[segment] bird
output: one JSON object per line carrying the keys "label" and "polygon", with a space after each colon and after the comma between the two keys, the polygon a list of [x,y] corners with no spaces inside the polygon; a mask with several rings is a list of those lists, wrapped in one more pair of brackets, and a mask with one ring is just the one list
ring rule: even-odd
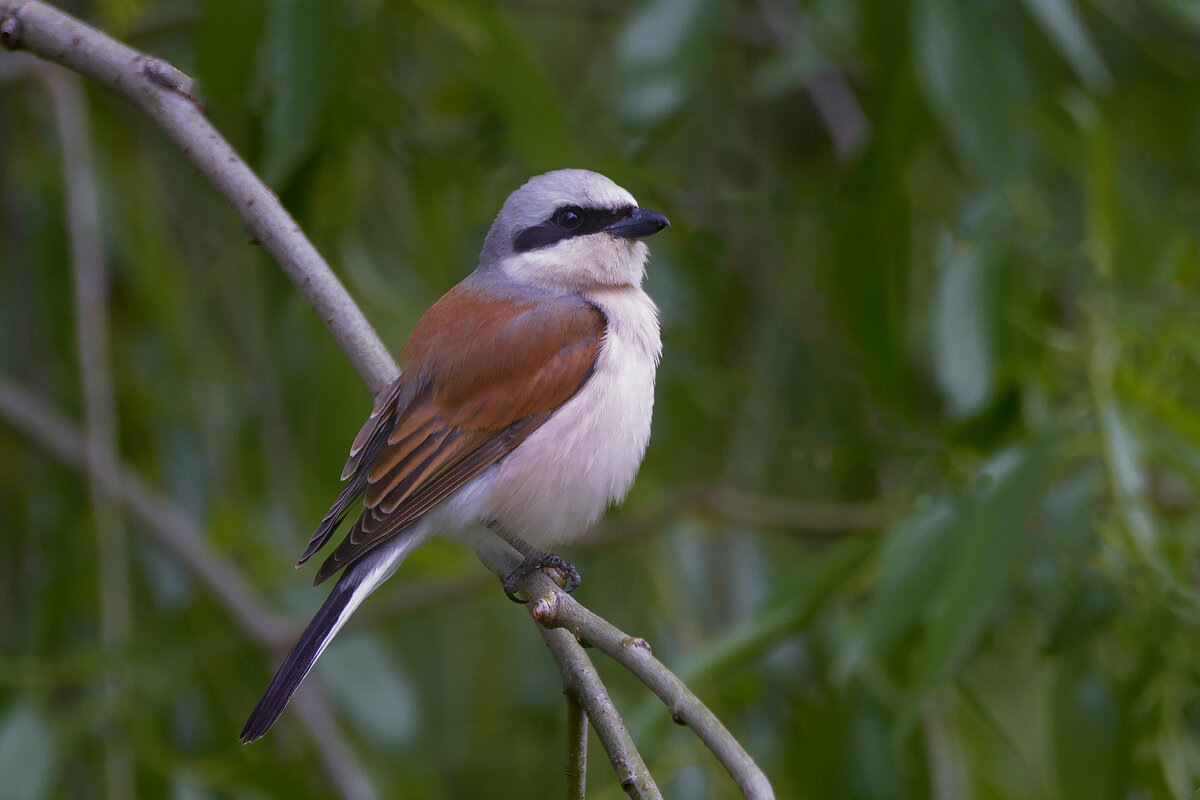
{"label": "bird", "polygon": [[640,208],[632,195],[602,174],[582,169],[561,169],[533,177],[507,197],[486,235],[476,269],[443,296],[420,319],[400,352],[401,374],[379,397],[352,445],[341,479],[346,484],[317,528],[296,566],[300,567],[327,544],[353,509],[362,508],[348,532],[316,571],[315,585],[341,572],[332,590],[279,668],[242,729],[239,740],[249,744],[268,732],[330,641],[367,596],[391,576],[410,553],[433,536],[512,544],[525,559],[502,583],[512,600],[516,586],[531,570],[554,568],[568,591],[580,582],[574,567],[547,549],[572,540],[629,492],[650,439],[655,379],[662,348],[657,307],[642,287],[649,255],[644,239],[671,226],[664,214]]}

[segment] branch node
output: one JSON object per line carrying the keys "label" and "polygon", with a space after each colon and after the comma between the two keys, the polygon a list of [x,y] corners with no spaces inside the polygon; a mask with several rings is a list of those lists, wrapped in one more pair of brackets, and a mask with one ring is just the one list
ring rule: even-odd
{"label": "branch node", "polygon": [[10,50],[17,50],[23,47],[23,27],[19,15],[19,8],[11,10],[0,22],[0,46]]}
{"label": "branch node", "polygon": [[648,654],[652,654],[652,649],[649,643],[641,637],[627,636],[621,642],[621,647],[628,649],[634,649],[643,650]]}
{"label": "branch node", "polygon": [[179,70],[162,60],[142,55],[138,55],[134,60],[138,73],[156,86],[178,94],[196,105],[203,110],[199,100],[190,92],[194,87],[194,81]]}
{"label": "branch node", "polygon": [[682,712],[678,708],[673,706],[669,709],[671,716],[673,722],[680,726],[687,727],[688,725],[687,721],[683,718]]}
{"label": "branch node", "polygon": [[[191,113],[202,107],[192,94],[193,81],[164,61],[136,53],[73,18],[35,0],[0,0],[0,47],[25,49],[115,87],[148,114],[236,209],[253,236],[276,259],[323,320],[375,396],[398,377],[395,362],[361,312],[287,211],[202,115]],[[747,797],[766,799],[774,796],[764,774],[713,714],[669,670],[650,655],[646,640],[628,636],[569,597],[541,570],[529,574],[518,589],[523,596],[538,599],[528,607],[583,710],[572,729],[586,733],[584,717],[592,723],[624,788],[637,800],[661,800],[661,795],[587,654],[580,647],[591,644],[627,668],[668,706],[676,723],[686,722],[726,768]],[[261,605],[238,569],[208,551],[196,524],[123,469],[105,490],[118,495],[199,575],[249,633],[267,646],[280,641],[287,626]],[[26,422],[58,458],[80,470],[95,469],[81,458],[81,436],[54,418],[39,416],[39,405],[7,389],[0,379],[0,415]],[[350,752],[319,712],[306,717],[329,771],[347,796],[361,797]],[[517,552],[506,554],[476,545],[482,561],[500,576],[511,574]],[[188,102],[174,102],[174,94]]]}
{"label": "branch node", "polygon": [[548,592],[530,605],[530,613],[534,620],[545,627],[550,628],[557,627],[560,605],[557,595],[552,592]]}

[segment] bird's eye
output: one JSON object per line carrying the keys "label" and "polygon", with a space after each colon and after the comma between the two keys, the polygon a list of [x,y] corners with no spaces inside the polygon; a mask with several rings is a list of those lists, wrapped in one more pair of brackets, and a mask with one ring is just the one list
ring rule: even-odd
{"label": "bird's eye", "polygon": [[558,209],[553,216],[554,223],[567,230],[572,230],[576,229],[583,223],[584,217],[582,209],[575,206],[569,206]]}

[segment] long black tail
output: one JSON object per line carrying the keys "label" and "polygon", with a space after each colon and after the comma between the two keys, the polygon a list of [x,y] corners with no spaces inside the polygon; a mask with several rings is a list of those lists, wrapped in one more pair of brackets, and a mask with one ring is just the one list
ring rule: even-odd
{"label": "long black tail", "polygon": [[276,721],[320,654],[344,621],[361,601],[362,596],[354,597],[361,582],[348,574],[338,582],[277,671],[265,692],[252,712],[239,737],[244,744],[261,738]]}
{"label": "long black tail", "polygon": [[427,524],[414,524],[345,570],[327,598],[280,667],[246,723],[239,737],[244,744],[262,737],[275,722],[324,649],[355,609],[381,584],[392,575],[408,554],[427,539],[433,529]]}

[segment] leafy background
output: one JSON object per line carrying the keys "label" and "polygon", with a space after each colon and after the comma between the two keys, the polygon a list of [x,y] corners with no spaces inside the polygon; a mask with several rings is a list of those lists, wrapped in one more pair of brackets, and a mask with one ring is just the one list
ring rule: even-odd
{"label": "leafy background", "polygon": [[[394,349],[426,307],[472,268],[488,223],[505,196],[529,175],[569,164],[604,171],[674,223],[654,241],[648,288],[661,306],[665,345],[651,449],[631,498],[589,538],[563,551],[585,574],[579,598],[626,630],[645,636],[729,725],[766,770],[781,798],[1188,798],[1200,782],[1200,508],[1200,52],[1200,12],[1189,0],[810,0],[609,2],[98,0],[69,10],[196,76],[209,116],[275,189]],[[111,92],[86,88],[110,289],[112,368],[122,457],[198,521],[210,546],[237,565],[273,608],[300,624],[324,596],[289,566],[337,489],[337,471],[370,399],[316,317],[216,195],[145,118]],[[0,445],[0,797],[318,798],[336,792],[312,738],[290,711],[266,741],[244,748],[234,738],[275,663],[134,519],[127,518],[131,634],[118,649],[100,643],[98,553],[86,483],[5,422]],[[556,669],[532,627],[463,546],[436,542],[413,557],[316,668],[352,764],[382,797],[558,797],[566,722]],[[9,71],[0,53],[0,373],[76,420],[83,416],[59,143],[44,86]],[[736,792],[719,767],[641,686],[604,662],[599,666],[661,786],[672,797],[728,798]],[[591,797],[621,797],[598,745],[592,743]],[[115,750],[132,763],[132,784],[106,789],[105,760]]]}

